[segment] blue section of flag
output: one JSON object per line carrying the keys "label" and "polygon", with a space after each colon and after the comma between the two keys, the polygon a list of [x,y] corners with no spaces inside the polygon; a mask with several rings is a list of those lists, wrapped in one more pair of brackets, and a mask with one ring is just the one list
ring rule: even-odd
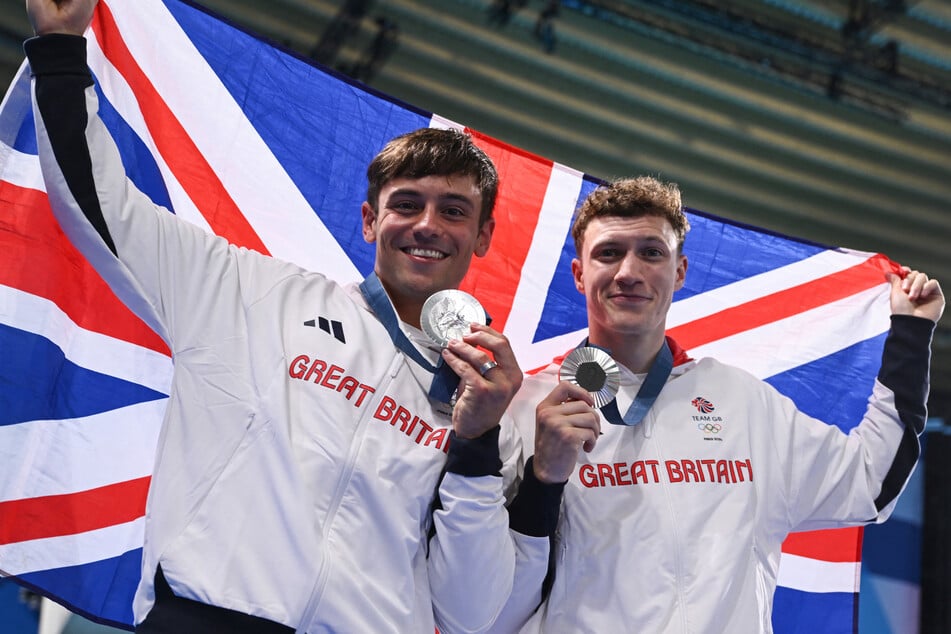
{"label": "blue section of flag", "polygon": [[774,634],[814,634],[819,631],[825,634],[855,634],[857,625],[854,615],[857,605],[858,595],[851,593],[810,593],[779,586],[776,590],[773,602],[773,621]]}
{"label": "blue section of flag", "polygon": [[39,617],[39,608],[35,603],[27,601],[23,589],[13,579],[0,578],[0,623],[5,627],[4,631],[11,634],[22,633],[32,633],[38,631]]}
{"label": "blue section of flag", "polygon": [[[830,424],[835,424],[845,433],[859,424],[866,410],[868,397],[871,393],[881,362],[882,349],[886,335],[882,335],[858,343],[833,354],[767,379],[768,383],[784,394],[790,396],[800,411]],[[829,389],[829,385],[848,386],[848,389]]]}
{"label": "blue section of flag", "polygon": [[27,421],[71,419],[108,411],[133,404],[165,398],[165,395],[146,387],[80,367],[65,357],[61,349],[46,338],[0,323],[0,350],[4,351],[3,362],[4,368],[0,381],[0,425],[9,425]]}
{"label": "blue section of flag", "polygon": [[18,128],[17,135],[13,143],[14,149],[25,154],[38,155],[38,150],[35,129],[35,122],[32,110],[27,110],[22,125]]}
{"label": "blue section of flag", "polygon": [[[24,585],[55,596],[57,601],[67,606],[70,610],[96,622],[131,631],[133,621],[132,602],[141,573],[142,548],[136,548],[116,557],[80,565],[20,575],[16,579]],[[97,597],[99,603],[94,607],[90,607],[88,599],[91,595]]]}
{"label": "blue section of flag", "polygon": [[103,93],[97,82],[96,89],[99,100],[99,116],[115,140],[128,176],[135,186],[154,202],[172,211],[172,204],[160,170],[150,150],[138,135],[119,114]]}
{"label": "blue section of flag", "polygon": [[763,231],[691,210],[687,215],[692,227],[685,240],[684,250],[689,265],[684,287],[675,294],[674,301],[679,301],[763,273],[791,264],[826,251],[826,247]]}
{"label": "blue section of flag", "polygon": [[[291,55],[217,20],[211,20],[198,9],[175,2],[167,2],[167,7],[242,109],[244,113],[328,229],[339,241],[362,274],[367,275],[373,268],[374,248],[363,240],[359,209],[366,196],[365,168],[386,142],[396,135],[428,126],[431,114],[415,111],[402,104],[374,95],[342,78]],[[307,104],[305,109],[292,104]]]}

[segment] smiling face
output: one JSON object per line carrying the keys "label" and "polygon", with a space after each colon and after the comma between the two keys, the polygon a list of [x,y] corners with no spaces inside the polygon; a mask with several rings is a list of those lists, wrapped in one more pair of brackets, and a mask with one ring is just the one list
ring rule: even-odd
{"label": "smiling face", "polygon": [[418,327],[422,305],[431,294],[440,290],[457,288],[468,270],[472,255],[483,257],[488,250],[494,228],[494,219],[490,218],[480,226],[482,197],[473,175],[432,175],[419,178],[395,178],[381,187],[376,210],[367,201],[362,205],[363,235],[367,242],[376,244],[375,271],[402,320]]}
{"label": "smiling face", "polygon": [[592,218],[584,231],[579,257],[573,260],[572,267],[576,288],[586,296],[590,341],[611,350],[617,359],[635,371],[641,371],[640,360],[644,354],[655,354],[665,334],[666,318],[674,292],[683,286],[687,267],[686,257],[678,253],[678,238],[669,221],[663,215],[623,216],[607,216]]}

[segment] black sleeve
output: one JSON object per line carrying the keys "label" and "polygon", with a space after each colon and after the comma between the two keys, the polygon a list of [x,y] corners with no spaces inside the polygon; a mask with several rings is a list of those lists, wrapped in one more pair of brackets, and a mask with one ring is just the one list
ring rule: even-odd
{"label": "black sleeve", "polygon": [[508,507],[510,528],[522,534],[538,537],[553,536],[557,525],[565,483],[549,484],[540,482],[535,476],[533,468],[533,456],[526,463],[523,477],[516,496]]}
{"label": "black sleeve", "polygon": [[500,426],[496,426],[477,438],[467,439],[456,436],[454,432],[450,432],[450,436],[446,470],[447,472],[470,477],[474,477],[490,475],[501,477],[502,465],[499,448]]}
{"label": "black sleeve", "polygon": [[893,392],[898,415],[904,426],[904,434],[894,460],[883,482],[881,491],[875,502],[876,508],[880,510],[892,502],[900,493],[920,454],[918,435],[923,432],[927,417],[927,402],[930,384],[930,346],[936,323],[928,319],[904,315],[891,315],[892,325],[886,338],[878,380]]}
{"label": "black sleeve", "polygon": [[87,65],[85,37],[62,34],[50,34],[29,39],[23,44],[34,80],[34,94],[46,132],[50,138],[55,158],[72,196],[113,255],[117,254],[115,243],[108,230],[96,190],[89,149],[86,143],[85,130],[88,123],[84,90],[94,83]]}

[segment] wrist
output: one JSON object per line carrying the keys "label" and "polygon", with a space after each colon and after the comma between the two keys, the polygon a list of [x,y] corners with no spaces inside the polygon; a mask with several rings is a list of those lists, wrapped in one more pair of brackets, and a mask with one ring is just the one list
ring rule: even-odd
{"label": "wrist", "polygon": [[565,474],[561,471],[556,469],[550,469],[545,466],[544,462],[540,462],[533,459],[532,469],[535,479],[544,484],[565,484],[571,474]]}
{"label": "wrist", "polygon": [[499,449],[499,442],[500,426],[496,426],[475,438],[466,438],[458,436],[455,431],[450,433],[450,437],[447,460],[447,472],[454,473],[468,477],[476,477],[489,475],[500,476],[502,465]]}

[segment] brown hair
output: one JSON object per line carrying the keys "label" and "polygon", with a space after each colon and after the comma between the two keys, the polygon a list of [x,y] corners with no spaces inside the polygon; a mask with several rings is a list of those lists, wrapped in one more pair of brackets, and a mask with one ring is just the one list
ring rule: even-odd
{"label": "brown hair", "polygon": [[459,174],[474,177],[482,198],[482,206],[480,212],[480,227],[491,217],[498,190],[498,175],[494,165],[487,155],[473,143],[471,135],[452,129],[423,128],[394,138],[376,155],[367,168],[368,189],[367,200],[373,209],[377,209],[380,191],[385,184],[396,178],[421,178],[433,175],[450,175]]}
{"label": "brown hair", "polygon": [[666,218],[674,229],[678,242],[678,253],[682,252],[683,243],[690,226],[682,207],[680,190],[676,183],[666,183],[648,175],[639,177],[619,179],[596,189],[585,199],[577,213],[572,228],[572,234],[577,254],[581,255],[584,233],[589,223],[593,218],[614,216],[621,217],[659,216]]}

